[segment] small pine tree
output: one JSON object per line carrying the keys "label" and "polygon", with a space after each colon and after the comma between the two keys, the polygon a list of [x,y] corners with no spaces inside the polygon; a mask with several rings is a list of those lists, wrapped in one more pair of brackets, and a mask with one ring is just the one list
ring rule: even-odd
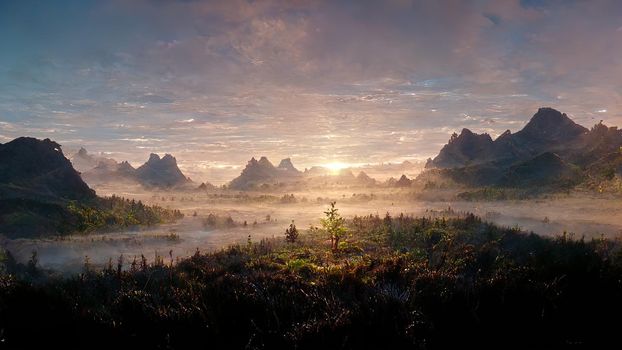
{"label": "small pine tree", "polygon": [[297,241],[299,233],[295,225],[293,219],[292,222],[289,227],[285,231],[285,237],[287,242],[289,243],[293,243]]}
{"label": "small pine tree", "polygon": [[328,234],[330,238],[331,242],[331,247],[333,251],[337,251],[338,249],[340,239],[344,236],[346,232],[345,223],[345,219],[338,214],[338,210],[335,206],[336,202],[330,202],[330,208],[324,212],[326,216],[321,222],[324,229]]}

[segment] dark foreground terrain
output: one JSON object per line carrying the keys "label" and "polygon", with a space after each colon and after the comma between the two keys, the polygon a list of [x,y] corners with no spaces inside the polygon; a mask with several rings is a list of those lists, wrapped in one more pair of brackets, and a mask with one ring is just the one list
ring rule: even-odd
{"label": "dark foreground terrain", "polygon": [[424,218],[379,216],[356,217],[344,223],[349,229],[334,251],[323,229],[312,228],[299,236],[289,233],[290,243],[283,239],[254,242],[209,254],[196,253],[193,257],[174,263],[166,255],[149,264],[141,257],[114,260],[104,270],[94,268],[85,261],[84,273],[69,278],[55,276],[37,267],[36,256],[26,266],[17,264],[5,253],[0,281],[0,347],[27,348],[38,346],[69,348],[189,348],[268,349],[283,348],[318,349],[471,348],[597,348],[616,341],[622,307],[622,258],[618,242],[607,240],[583,241],[566,234],[550,239],[488,224],[471,214]]}

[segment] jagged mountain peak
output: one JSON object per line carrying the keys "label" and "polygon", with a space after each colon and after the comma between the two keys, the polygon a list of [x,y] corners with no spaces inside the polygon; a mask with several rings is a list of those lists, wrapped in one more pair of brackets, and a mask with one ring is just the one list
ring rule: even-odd
{"label": "jagged mountain peak", "polygon": [[492,161],[514,162],[532,158],[544,152],[576,148],[582,144],[584,136],[588,134],[588,130],[582,126],[576,123],[565,114],[547,106],[538,110],[523,129],[515,133],[507,130],[493,141],[488,134],[475,134],[468,129],[464,128],[459,136],[455,132],[448,142],[434,159],[426,164],[426,168],[453,168],[485,163]]}
{"label": "jagged mountain peak", "polygon": [[495,141],[498,141],[508,137],[512,135],[511,131],[509,129],[505,131],[500,135],[499,135]]}
{"label": "jagged mountain peak", "polygon": [[0,146],[0,184],[7,184],[11,186],[5,187],[0,186],[0,197],[25,196],[35,192],[39,197],[46,196],[53,198],[86,199],[94,197],[94,192],[83,182],[78,173],[73,167],[71,163],[64,155],[59,144],[49,139],[41,140],[29,137],[21,137]]}
{"label": "jagged mountain peak", "polygon": [[298,169],[295,168],[291,160],[291,158],[286,158],[281,160],[278,166],[279,169],[282,169],[288,171],[299,172]]}
{"label": "jagged mountain peak", "polygon": [[529,135],[533,137],[556,137],[554,136],[570,137],[587,132],[589,130],[576,123],[564,113],[552,108],[544,107],[538,110],[523,129],[518,133]]}
{"label": "jagged mountain peak", "polygon": [[159,160],[162,162],[168,163],[176,165],[177,163],[176,158],[170,154],[166,154]]}
{"label": "jagged mountain peak", "polygon": [[83,147],[81,147],[77,153],[78,156],[80,156],[84,157],[88,155],[88,151]]}
{"label": "jagged mountain peak", "polygon": [[147,163],[160,161],[160,156],[158,154],[152,153],[151,153],[147,162]]}
{"label": "jagged mountain peak", "polygon": [[151,153],[147,162],[136,169],[136,178],[144,185],[158,187],[172,187],[191,182],[181,171],[177,165],[176,159],[172,155],[168,154],[161,158],[157,154]]}
{"label": "jagged mountain peak", "polygon": [[259,165],[264,166],[268,166],[273,167],[273,165],[268,159],[266,156],[262,156],[259,160],[258,163]]}

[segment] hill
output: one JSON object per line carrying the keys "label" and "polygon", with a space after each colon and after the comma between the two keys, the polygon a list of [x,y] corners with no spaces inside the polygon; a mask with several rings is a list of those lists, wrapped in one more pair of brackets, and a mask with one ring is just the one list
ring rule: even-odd
{"label": "hill", "polygon": [[237,190],[246,190],[256,188],[265,184],[272,184],[282,182],[289,182],[294,181],[302,176],[302,173],[295,168],[292,163],[290,158],[282,159],[278,167],[276,167],[269,161],[267,157],[263,156],[257,161],[253,156],[242,171],[240,175],[229,183],[229,188]]}
{"label": "hill", "polygon": [[21,137],[0,146],[0,234],[11,238],[80,232],[85,232],[94,230],[145,224],[154,224],[175,219],[182,214],[156,207],[148,207],[139,202],[129,201],[119,198],[100,198],[82,179],[71,163],[64,155],[59,144],[48,139],[40,140],[33,138]]}
{"label": "hill", "polygon": [[0,323],[4,345],[9,348],[31,348],[48,347],[109,349],[120,344],[133,348],[189,349],[201,343],[229,349],[473,349],[609,348],[619,327],[615,319],[622,311],[622,258],[619,240],[574,240],[566,235],[550,238],[489,224],[471,214],[416,217],[396,213],[392,215],[381,216],[371,214],[345,219],[348,233],[336,250],[331,250],[326,231],[316,229],[301,234],[295,243],[285,243],[285,237],[252,242],[204,254],[199,252],[174,264],[159,258],[152,265],[138,259],[112,264],[101,270],[86,265],[83,274],[66,278],[47,278],[34,262],[26,266],[13,263],[8,256],[4,269],[0,260]]}
{"label": "hill", "polygon": [[139,184],[145,187],[152,188],[169,188],[189,185],[193,182],[182,173],[177,164],[176,158],[169,154],[165,154],[161,159],[157,154],[152,153],[147,161],[139,167],[135,168],[126,161],[120,163],[100,162],[97,166],[81,175],[88,183],[95,184],[121,182],[121,183],[128,182]]}
{"label": "hill", "polygon": [[156,154],[152,153],[146,163],[136,169],[135,175],[138,181],[145,186],[150,187],[155,187],[168,188],[175,187],[187,184],[191,182],[191,180],[183,174],[177,165],[176,158],[167,153],[161,158]]}
{"label": "hill", "polygon": [[612,159],[619,153],[622,145],[622,132],[615,127],[607,127],[600,123],[589,130],[577,124],[565,114],[551,108],[540,108],[523,129],[513,134],[508,130],[493,141],[488,134],[477,135],[465,128],[460,135],[454,134],[435,158],[428,161],[425,172],[418,177],[420,181],[430,178],[430,174],[435,174],[466,186],[529,187],[537,187],[541,190],[552,191],[575,186],[590,178],[594,181],[595,175],[607,171],[614,177],[617,171],[610,172],[607,159]]}
{"label": "hill", "polygon": [[42,140],[26,137],[21,137],[0,146],[0,198],[5,200],[14,198],[31,199],[59,199],[84,201],[95,198],[95,192],[88,187],[82,180],[78,172],[74,170],[69,160],[65,158],[59,144],[49,139]]}
{"label": "hill", "polygon": [[116,165],[118,163],[113,159],[104,157],[90,154],[85,148],[81,147],[78,152],[71,156],[69,158],[74,168],[75,169],[80,172],[85,172],[103,164],[110,166]]}

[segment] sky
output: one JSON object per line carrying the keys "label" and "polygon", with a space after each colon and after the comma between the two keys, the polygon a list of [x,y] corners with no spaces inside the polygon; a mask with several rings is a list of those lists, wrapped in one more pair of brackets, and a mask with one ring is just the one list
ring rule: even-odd
{"label": "sky", "polygon": [[251,157],[266,156],[275,163],[288,156],[300,168],[330,163],[367,164],[421,160],[434,156],[453,133],[465,128],[497,136],[507,129],[517,132],[542,105],[557,108],[588,128],[602,119],[608,125],[622,125],[622,2],[618,0],[496,0],[443,0],[431,1],[389,0],[236,0],[216,1],[204,0],[0,0],[0,144],[20,136],[50,138],[62,144],[66,154],[81,147],[138,165],[147,160],[149,153],[173,153],[183,171],[195,180],[222,183],[236,175]]}

